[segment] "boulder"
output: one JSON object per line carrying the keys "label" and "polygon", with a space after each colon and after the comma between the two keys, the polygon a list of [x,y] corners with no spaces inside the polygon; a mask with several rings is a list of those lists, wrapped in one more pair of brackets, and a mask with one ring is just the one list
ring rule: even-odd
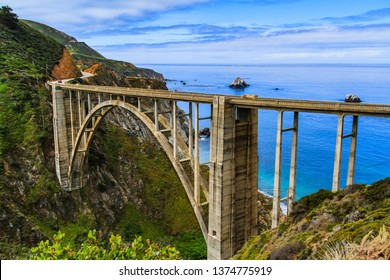
{"label": "boulder", "polygon": [[247,87],[250,85],[248,84],[244,81],[245,80],[239,77],[237,77],[229,86],[229,87],[238,89],[242,89]]}
{"label": "boulder", "polygon": [[358,96],[351,94],[347,94],[345,98],[345,102],[351,102],[360,103],[361,101],[361,100]]}

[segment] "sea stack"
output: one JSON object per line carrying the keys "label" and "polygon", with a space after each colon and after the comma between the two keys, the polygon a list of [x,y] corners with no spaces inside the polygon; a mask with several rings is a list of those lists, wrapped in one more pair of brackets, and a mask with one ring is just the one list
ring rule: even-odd
{"label": "sea stack", "polygon": [[229,86],[229,87],[237,89],[241,89],[245,88],[249,86],[249,84],[248,84],[244,81],[245,80],[239,77],[237,77]]}
{"label": "sea stack", "polygon": [[351,102],[360,103],[361,101],[361,100],[358,96],[351,94],[347,94],[345,98],[345,102]]}

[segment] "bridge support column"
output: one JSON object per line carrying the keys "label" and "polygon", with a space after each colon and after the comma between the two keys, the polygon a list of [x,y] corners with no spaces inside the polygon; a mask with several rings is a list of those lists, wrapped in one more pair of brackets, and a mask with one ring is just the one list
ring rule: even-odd
{"label": "bridge support column", "polygon": [[332,191],[335,192],[339,190],[340,186],[340,177],[341,169],[342,151],[343,134],[344,126],[344,119],[345,115],[341,114],[342,115],[338,115],[338,124],[336,140],[336,148],[335,152],[334,169],[333,176]]}
{"label": "bridge support column", "polygon": [[157,99],[154,99],[154,116],[155,128],[157,132],[159,129],[158,113],[158,103]]}
{"label": "bridge support column", "polygon": [[354,176],[356,157],[357,134],[358,130],[358,116],[353,116],[352,129],[352,133],[344,135],[344,119],[345,115],[341,114],[343,115],[339,115],[338,122],[338,126],[336,144],[334,167],[333,179],[332,190],[334,193],[340,189],[340,177],[341,169],[342,153],[342,149],[343,139],[346,138],[351,137],[349,158],[348,165],[348,172],[346,185],[350,185],[354,184]]}
{"label": "bridge support column", "polygon": [[[287,215],[291,212],[293,202],[295,201],[296,189],[296,180],[297,158],[298,136],[298,121],[299,113],[294,111],[293,127],[285,129],[283,129],[283,111],[278,111],[278,123],[277,127],[276,148],[275,163],[274,184],[273,204],[272,217],[272,228],[278,227],[279,222],[281,209],[280,208],[280,202],[287,200]],[[290,174],[289,183],[288,194],[286,198],[281,199],[281,184],[282,162],[282,143],[283,133],[288,131],[292,131],[291,159],[290,160]]]}
{"label": "bridge support column", "polygon": [[172,121],[173,121],[172,126],[173,147],[173,155],[176,161],[177,159],[178,161],[177,154],[177,133],[177,105],[176,101],[172,101],[171,103],[171,107]]}
{"label": "bridge support column", "polygon": [[294,122],[292,130],[293,131],[292,140],[291,154],[290,165],[290,172],[289,185],[287,201],[287,215],[291,212],[292,208],[292,205],[295,200],[296,194],[296,178],[297,162],[297,158],[298,136],[298,118],[299,114],[298,112],[294,112]]}
{"label": "bridge support column", "polygon": [[[199,103],[195,102],[195,117],[194,138],[194,153],[193,157],[194,161],[193,169],[194,173],[194,197],[195,201],[199,206],[200,202],[200,188],[199,159],[200,161],[199,154]],[[190,148],[192,154],[192,148],[193,147],[189,146],[189,150]],[[190,129],[192,130],[191,126]]]}
{"label": "bridge support column", "polygon": [[70,152],[72,148],[71,144],[72,136],[68,134],[67,121],[67,106],[72,107],[67,103],[67,99],[63,90],[54,86],[52,90],[53,104],[53,117],[54,137],[55,155],[55,159],[56,173],[59,180],[60,184],[63,189],[68,189],[68,178],[69,158]]}
{"label": "bridge support column", "polygon": [[348,169],[347,186],[349,185],[353,185],[354,183],[354,174],[355,170],[356,154],[357,139],[358,125],[358,116],[353,116],[352,131],[350,135],[351,139],[350,146],[350,151]]}
{"label": "bridge support column", "polygon": [[210,168],[209,219],[208,242],[208,259],[228,259],[236,253],[252,235],[257,234],[257,196],[258,192],[257,183],[257,109],[251,109],[237,108],[237,116],[234,108],[228,101],[226,97],[214,97],[212,116]]}
{"label": "bridge support column", "polygon": [[283,116],[283,111],[279,111],[278,114],[277,135],[276,140],[276,151],[275,160],[274,183],[273,203],[272,216],[272,228],[278,227],[280,216],[280,205],[281,193],[280,195],[281,187],[281,181],[282,159],[282,150]]}

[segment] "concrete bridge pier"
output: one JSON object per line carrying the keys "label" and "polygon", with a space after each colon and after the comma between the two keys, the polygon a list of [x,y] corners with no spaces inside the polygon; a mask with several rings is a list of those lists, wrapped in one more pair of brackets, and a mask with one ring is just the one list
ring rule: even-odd
{"label": "concrete bridge pier", "polygon": [[[87,137],[88,132],[87,129],[82,132],[82,140],[77,147],[76,146],[76,136],[82,125],[84,118],[92,106],[92,105],[89,93],[86,98],[83,97],[80,91],[75,92],[70,90],[64,91],[59,87],[53,86],[52,92],[53,96],[53,119],[54,135],[55,157],[56,174],[63,189],[69,191],[81,188],[83,184],[82,163],[86,153]],[[75,152],[76,147],[77,148],[73,169],[76,170],[70,177],[71,159],[71,155]]]}
{"label": "concrete bridge pier", "polygon": [[358,128],[358,116],[353,116],[352,131],[352,133],[343,137],[351,137],[350,149],[349,160],[348,168],[347,185],[353,185],[354,183],[354,175],[355,171],[356,155],[357,138]]}
{"label": "concrete bridge pier", "polygon": [[[299,114],[298,112],[294,112],[293,126],[290,128],[283,129],[283,117],[284,111],[278,111],[278,123],[277,127],[276,148],[275,161],[274,184],[273,204],[272,215],[272,229],[278,226],[280,218],[280,205],[281,201],[287,201],[287,214],[291,212],[292,205],[295,200],[296,190],[296,180],[297,158],[298,136],[298,120]],[[292,143],[291,147],[290,170],[290,174],[289,183],[288,194],[286,198],[281,199],[281,184],[282,162],[282,137],[284,132],[292,131]]]}
{"label": "concrete bridge pier", "polygon": [[257,109],[236,108],[228,102],[227,97],[221,97],[215,96],[213,101],[211,138],[209,208],[208,251],[208,259],[227,259],[234,255],[245,243],[249,238],[257,233],[257,199],[258,189],[257,141],[258,129],[257,122],[258,116]]}
{"label": "concrete bridge pier", "polygon": [[352,129],[352,133],[344,135],[344,124],[345,114],[338,114],[338,124],[336,140],[336,144],[334,164],[333,180],[332,187],[332,191],[335,192],[340,189],[340,179],[341,169],[342,153],[343,139],[346,138],[351,137],[349,158],[348,162],[348,166],[347,185],[351,185],[354,184],[354,176],[356,157],[357,136],[358,128],[358,116],[356,115],[353,116]]}
{"label": "concrete bridge pier", "polygon": [[65,92],[60,88],[53,86],[52,95],[53,93],[53,119],[54,137],[55,155],[55,159],[56,173],[59,181],[62,188],[67,189],[68,185],[68,175],[67,171],[69,167],[69,155],[72,148],[72,144],[67,141],[73,137],[68,137],[66,103]]}

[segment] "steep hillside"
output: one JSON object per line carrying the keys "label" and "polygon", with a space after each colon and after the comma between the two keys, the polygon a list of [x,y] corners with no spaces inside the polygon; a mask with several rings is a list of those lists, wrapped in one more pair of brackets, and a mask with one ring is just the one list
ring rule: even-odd
{"label": "steep hillside", "polygon": [[44,24],[29,20],[21,20],[30,26],[35,29],[52,38],[62,45],[63,45],[70,51],[72,55],[77,55],[89,57],[94,58],[105,58],[101,54],[96,51],[83,42],[78,42],[75,38],[68,35],[61,31],[55,29],[51,27]]}
{"label": "steep hillside", "polygon": [[[110,232],[121,233],[126,241],[138,234],[165,244],[172,241],[186,258],[205,258],[205,245],[195,217],[182,187],[167,157],[146,128],[140,122],[129,117],[127,113],[118,110],[108,117],[97,133],[88,160],[90,177],[86,185],[81,191],[65,192],[60,189],[55,175],[52,118],[52,103],[51,94],[45,86],[45,82],[72,65],[76,68],[63,46],[15,18],[4,18],[0,16],[0,204],[0,259],[12,259],[25,258],[30,247],[36,245],[40,240],[49,239],[59,230],[65,233],[67,241],[78,242],[84,240],[89,230],[96,229],[101,237],[109,236]],[[92,80],[97,83],[102,82],[99,72]],[[118,78],[117,85],[123,85]]]}
{"label": "steep hillside", "polygon": [[39,108],[43,111],[36,111],[37,107],[42,107],[48,105],[43,102],[48,96],[43,96],[44,94],[40,89],[47,80],[56,79],[56,74],[51,71],[55,69],[62,69],[61,77],[66,78],[77,77],[81,75],[70,56],[66,56],[67,52],[65,48],[49,38],[42,38],[41,34],[16,19],[13,25],[7,23],[7,21],[1,21],[0,38],[0,89],[1,93],[0,98],[2,109],[0,123],[0,155],[3,156],[11,151],[15,146],[22,145],[25,138],[39,135],[26,135],[34,125],[39,125],[42,129],[43,123],[43,112],[50,108]]}
{"label": "steep hillside", "polygon": [[108,59],[93,49],[83,42],[79,42],[73,37],[46,25],[36,22],[28,20],[22,20],[27,24],[57,41],[68,49],[82,70],[83,69],[88,68],[97,63],[99,63],[109,70],[113,71],[124,76],[131,77],[153,78],[154,79],[164,80],[163,75],[150,69],[142,68],[137,67],[131,63],[127,62]]}
{"label": "steep hillside", "polygon": [[390,177],[369,186],[359,185],[351,186],[344,190],[334,193],[323,190],[299,200],[294,206],[291,215],[286,222],[281,223],[277,229],[264,231],[261,235],[255,237],[236,255],[234,259],[390,259]]}

